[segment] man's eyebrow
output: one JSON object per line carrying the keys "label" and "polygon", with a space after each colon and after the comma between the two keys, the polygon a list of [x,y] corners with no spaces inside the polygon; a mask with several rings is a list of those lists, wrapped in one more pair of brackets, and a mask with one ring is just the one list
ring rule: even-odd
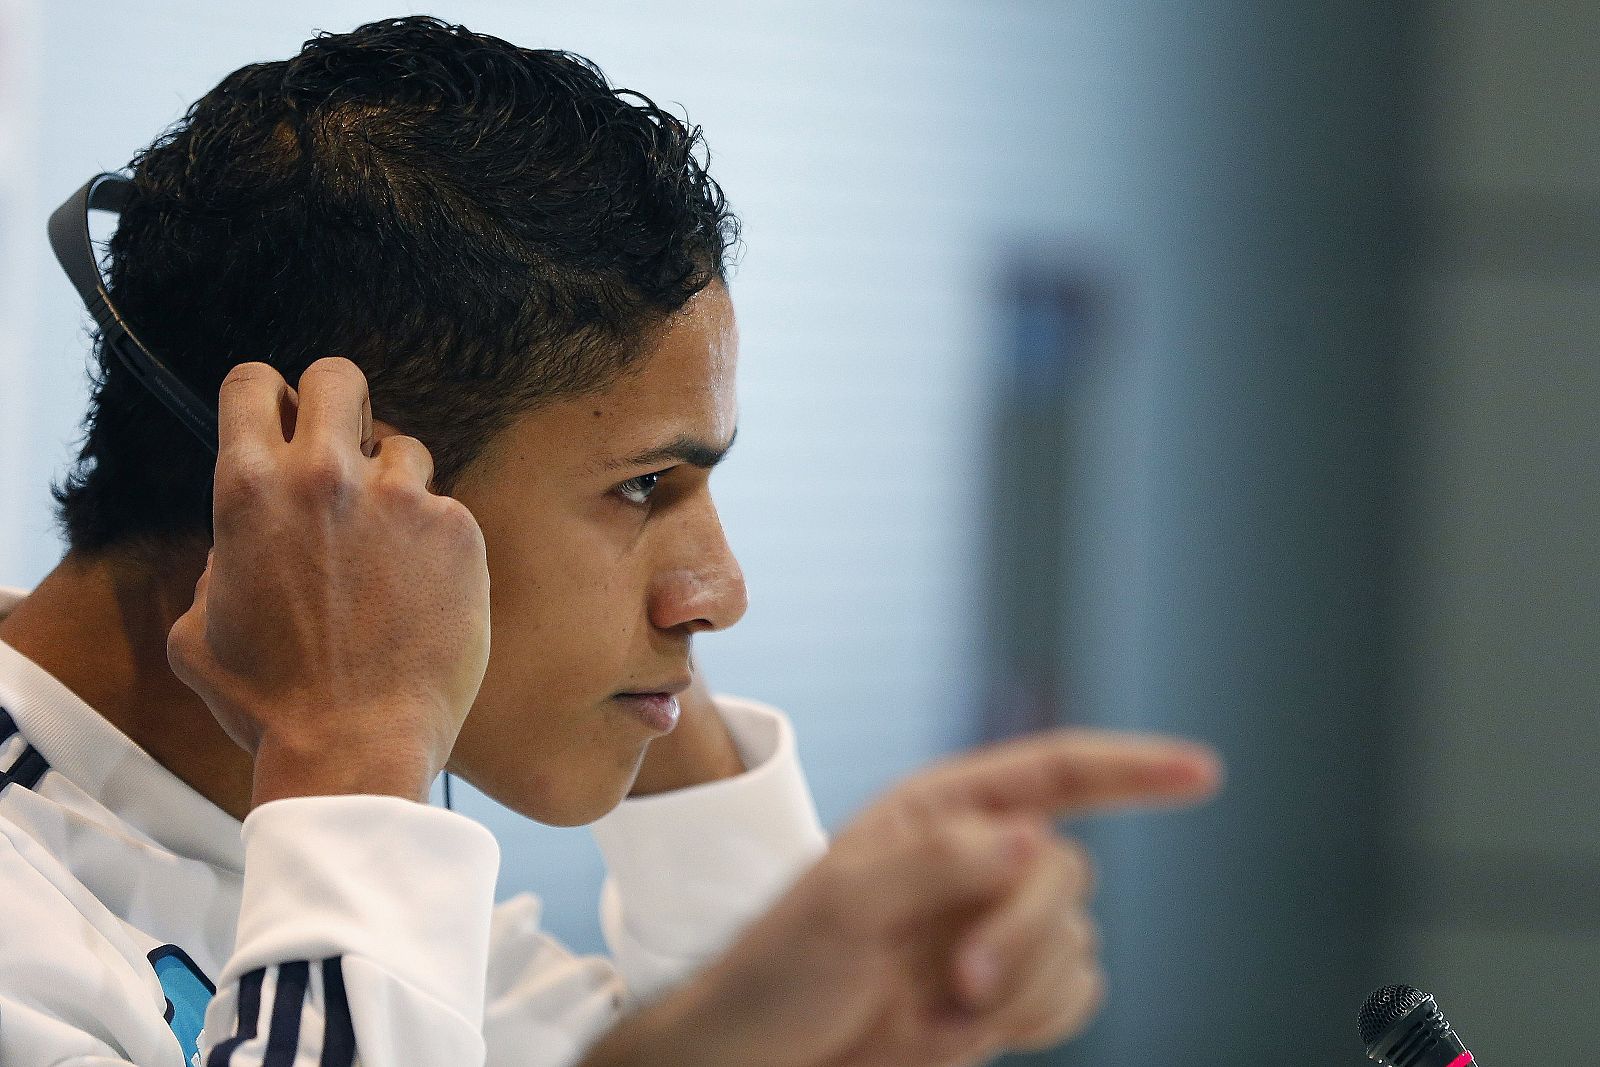
{"label": "man's eyebrow", "polygon": [[725,444],[718,446],[695,438],[681,436],[663,445],[635,455],[606,461],[602,466],[606,471],[657,465],[671,461],[685,463],[704,469],[710,469],[722,461],[735,442],[737,427]]}

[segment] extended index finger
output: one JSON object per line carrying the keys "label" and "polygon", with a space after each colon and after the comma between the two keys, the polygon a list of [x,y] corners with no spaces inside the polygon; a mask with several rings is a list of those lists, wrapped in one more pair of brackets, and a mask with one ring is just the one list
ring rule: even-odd
{"label": "extended index finger", "polygon": [[1164,805],[1197,801],[1211,795],[1221,786],[1222,765],[1215,751],[1198,743],[1171,737],[1079,729],[1059,729],[1029,735],[972,752],[925,771],[907,783],[942,805],[948,803],[976,806],[991,811],[1067,816],[1132,805]]}

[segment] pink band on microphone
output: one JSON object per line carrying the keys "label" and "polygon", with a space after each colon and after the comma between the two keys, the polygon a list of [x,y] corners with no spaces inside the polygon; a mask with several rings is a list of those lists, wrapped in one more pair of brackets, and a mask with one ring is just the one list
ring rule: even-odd
{"label": "pink band on microphone", "polygon": [[1473,1057],[1470,1052],[1465,1052],[1451,1062],[1447,1067],[1468,1067],[1474,1063]]}

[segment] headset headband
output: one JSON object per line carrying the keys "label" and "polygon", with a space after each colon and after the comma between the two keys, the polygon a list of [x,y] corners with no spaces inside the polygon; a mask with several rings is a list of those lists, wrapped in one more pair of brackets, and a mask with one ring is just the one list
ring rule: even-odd
{"label": "headset headband", "polygon": [[97,210],[119,215],[134,194],[135,184],[126,177],[104,172],[92,178],[52,213],[47,228],[52,251],[99,327],[103,341],[141,383],[215,454],[218,447],[217,417],[214,406],[204,403],[171,368],[140,343],[109,297],[109,287],[100,269],[89,228],[88,211]]}

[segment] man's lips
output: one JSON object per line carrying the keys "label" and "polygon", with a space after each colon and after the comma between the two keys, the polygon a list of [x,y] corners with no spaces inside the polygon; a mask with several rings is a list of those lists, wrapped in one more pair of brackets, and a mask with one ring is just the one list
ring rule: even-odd
{"label": "man's lips", "polygon": [[688,689],[692,683],[690,679],[682,679],[667,682],[662,684],[641,687],[616,693],[616,697],[674,696]]}
{"label": "man's lips", "polygon": [[654,732],[665,734],[674,729],[681,715],[681,709],[675,696],[666,690],[650,693],[621,693],[612,698],[635,715]]}

